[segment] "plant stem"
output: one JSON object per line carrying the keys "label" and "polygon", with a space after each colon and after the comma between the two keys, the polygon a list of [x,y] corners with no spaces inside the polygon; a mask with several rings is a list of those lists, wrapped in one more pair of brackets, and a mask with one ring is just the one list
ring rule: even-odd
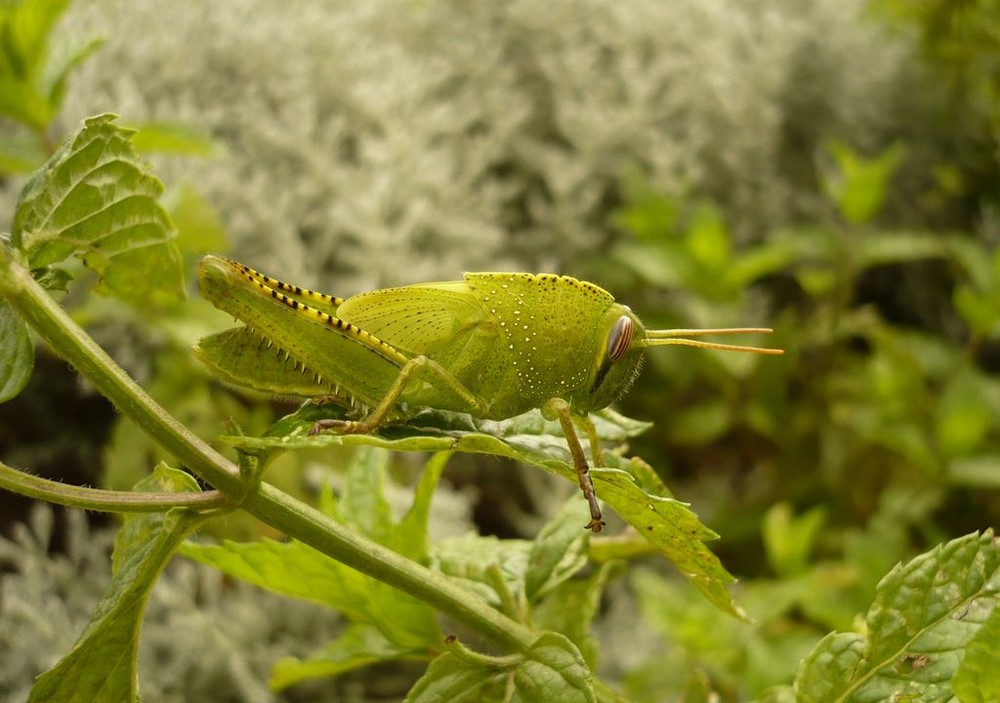
{"label": "plant stem", "polygon": [[167,413],[88,336],[31,276],[12,248],[0,244],[0,292],[58,354],[71,364],[122,412],[202,479],[221,490],[231,502],[284,533],[349,566],[416,597],[475,630],[504,649],[526,650],[536,638],[530,629],[494,610],[486,601],[462,589],[444,577],[348,529],[309,506],[264,483],[248,488],[237,467]]}
{"label": "plant stem", "polygon": [[184,506],[200,511],[227,507],[229,502],[225,495],[217,490],[196,493],[146,492],[119,491],[89,488],[65,484],[24,472],[9,466],[0,461],[0,487],[31,498],[81,509],[108,512],[162,512],[174,507]]}

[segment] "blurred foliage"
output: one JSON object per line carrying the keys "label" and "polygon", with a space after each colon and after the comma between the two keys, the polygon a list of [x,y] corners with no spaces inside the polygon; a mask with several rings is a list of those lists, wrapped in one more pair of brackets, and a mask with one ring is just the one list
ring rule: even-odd
{"label": "blurred foliage", "polygon": [[[762,363],[760,359],[674,353],[669,360],[651,354],[651,368],[622,405],[630,415],[655,419],[657,431],[635,441],[635,449],[655,465],[673,465],[665,479],[674,491],[693,500],[710,524],[723,525],[723,559],[748,576],[743,599],[758,628],[716,622],[678,588],[637,572],[634,583],[639,602],[664,636],[667,649],[628,676],[630,690],[642,701],[644,692],[670,690],[689,701],[720,693],[726,701],[762,695],[765,689],[787,679],[789,663],[803,657],[821,630],[854,630],[881,577],[894,563],[945,539],[1000,520],[1000,378],[1000,297],[997,292],[1000,257],[995,219],[998,166],[995,141],[986,141],[994,150],[987,169],[991,190],[972,204],[966,220],[979,223],[975,233],[936,229],[933,215],[922,230],[888,228],[882,212],[900,169],[920,168],[899,142],[868,158],[839,141],[831,141],[817,159],[819,180],[836,216],[825,222],[775,229],[754,247],[735,247],[721,210],[692,192],[674,196],[659,190],[636,167],[623,183],[624,201],[611,220],[625,235],[592,270],[655,326],[773,325],[788,356],[785,364]],[[963,80],[994,80],[982,63],[997,59],[996,43],[970,47]],[[995,32],[996,7],[979,30]],[[983,176],[978,153],[966,174]],[[981,127],[991,116],[977,96]],[[951,192],[956,201],[970,192]]]}
{"label": "blurred foliage", "polygon": [[[650,328],[770,325],[787,355],[780,361],[679,349],[656,350],[622,408],[656,427],[630,443],[723,539],[716,546],[724,564],[744,579],[736,594],[756,624],[736,622],[652,563],[620,577],[627,588],[607,593],[634,607],[639,626],[624,633],[631,650],[603,647],[599,666],[617,673],[632,700],[785,700],[799,664],[828,632],[858,632],[881,579],[896,564],[956,536],[1000,522],[1000,159],[1000,13],[994,0],[803,2],[624,3],[476,4],[395,2],[376,10],[353,5],[251,3],[241,19],[222,3],[190,4],[183,13],[163,3],[107,0],[75,6],[58,26],[67,2],[5,3],[3,31],[0,164],[5,174],[26,173],[50,156],[59,131],[110,105],[142,128],[137,146],[154,156],[176,188],[164,198],[187,269],[201,252],[234,248],[262,269],[307,283],[335,277],[334,294],[407,279],[453,278],[464,268],[558,268],[602,284],[639,313]],[[243,700],[268,700],[259,673],[281,654],[304,655],[326,640],[294,647],[315,616],[283,601],[260,608],[252,590],[189,576],[175,586],[169,574],[159,596],[169,604],[143,631],[159,652],[174,651],[177,625],[201,633],[210,621],[181,594],[192,589],[222,614],[207,638],[224,644],[203,654],[175,651],[156,686],[189,685],[178,700],[245,685]],[[212,437],[229,416],[251,433],[264,429],[275,408],[228,395],[191,363],[188,346],[228,321],[197,300],[152,312],[73,292],[68,300],[160,401],[203,436]],[[47,667],[51,651],[68,651],[88,607],[55,628],[40,627],[52,601],[76,602],[71,566],[21,545],[6,585],[5,632],[24,632],[1,674],[7,691],[26,691],[17,675]],[[105,483],[128,487],[165,456],[132,426],[119,421],[105,450]],[[274,473],[287,489],[307,494],[314,457],[291,458]],[[231,522],[220,530],[242,538],[257,534],[257,525]],[[551,510],[554,498],[536,486],[535,510]],[[988,660],[991,643],[984,635],[969,650]],[[2,184],[8,201],[21,184],[10,174]],[[86,580],[87,604],[101,590]]]}
{"label": "blurred foliage", "polygon": [[[219,146],[213,160],[156,159],[165,182],[192,179],[224,216],[237,259],[271,267],[285,278],[342,295],[404,282],[452,279],[460,270],[564,270],[608,244],[607,212],[619,203],[622,170],[640,162],[656,189],[707,195],[722,211],[737,242],[753,241],[790,221],[814,219],[823,212],[814,162],[816,151],[830,138],[871,149],[901,136],[927,162],[941,158],[942,131],[927,102],[937,97],[914,67],[912,42],[861,16],[869,0],[778,0],[763,7],[759,0],[633,1],[615,6],[596,0],[495,3],[389,0],[376,6],[296,0],[280,7],[266,0],[250,0],[239,17],[221,4],[188,2],[181,13],[152,0],[104,0],[72,6],[65,28],[81,36],[93,33],[106,37],[104,48],[81,68],[80,82],[71,85],[61,123],[66,130],[88,115],[111,110],[134,122],[190,121],[211,134]],[[893,194],[892,213],[911,212],[911,195],[930,187],[921,179]]]}

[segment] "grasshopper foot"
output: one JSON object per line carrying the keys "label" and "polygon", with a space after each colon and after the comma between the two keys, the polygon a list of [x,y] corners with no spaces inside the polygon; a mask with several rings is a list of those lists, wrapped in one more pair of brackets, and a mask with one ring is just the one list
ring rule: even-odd
{"label": "grasshopper foot", "polygon": [[308,431],[308,436],[314,436],[325,430],[333,430],[341,434],[362,434],[370,430],[364,422],[336,419],[323,419],[316,422]]}
{"label": "grasshopper foot", "polygon": [[602,513],[600,507],[593,489],[593,485],[589,480],[589,474],[588,472],[586,486],[583,491],[589,505],[591,520],[585,525],[585,529],[589,529],[595,534],[600,533],[605,523],[602,518]]}

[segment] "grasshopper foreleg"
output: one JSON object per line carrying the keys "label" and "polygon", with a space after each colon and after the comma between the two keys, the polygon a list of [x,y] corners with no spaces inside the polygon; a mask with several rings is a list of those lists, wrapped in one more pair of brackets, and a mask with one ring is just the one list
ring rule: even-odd
{"label": "grasshopper foreleg", "polygon": [[[574,427],[574,419],[569,404],[561,398],[554,398],[547,403],[548,409],[554,413],[558,419],[562,428],[572,457],[580,488],[589,505],[591,519],[584,527],[596,533],[600,532],[605,524],[602,518],[602,513],[596,495],[588,464],[580,441]],[[591,427],[587,429],[591,437],[592,450],[596,433],[590,432]],[[598,445],[595,461],[600,461]]]}
{"label": "grasshopper foreleg", "polygon": [[584,431],[587,435],[591,451],[592,460],[595,467],[604,467],[603,452],[599,435],[593,422],[589,416],[584,416],[574,415],[573,419],[576,425]]}

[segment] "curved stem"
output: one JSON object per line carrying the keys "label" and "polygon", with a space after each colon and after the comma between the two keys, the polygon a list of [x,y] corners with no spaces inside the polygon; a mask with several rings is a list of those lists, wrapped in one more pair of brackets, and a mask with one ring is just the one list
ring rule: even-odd
{"label": "curved stem", "polygon": [[103,512],[162,512],[174,507],[187,507],[201,511],[227,507],[230,503],[224,494],[218,491],[209,491],[197,493],[147,492],[116,491],[83,487],[65,484],[28,473],[9,466],[0,461],[0,487],[32,498],[70,507]]}
{"label": "curved stem", "polygon": [[527,650],[536,637],[530,629],[495,610],[485,600],[461,588],[444,577],[360,535],[266,483],[247,487],[237,467],[167,413],[88,336],[31,276],[13,249],[0,243],[0,292],[62,358],[69,362],[122,412],[202,479],[219,489],[236,505],[288,535],[349,566],[412,595],[470,627],[505,649]]}

